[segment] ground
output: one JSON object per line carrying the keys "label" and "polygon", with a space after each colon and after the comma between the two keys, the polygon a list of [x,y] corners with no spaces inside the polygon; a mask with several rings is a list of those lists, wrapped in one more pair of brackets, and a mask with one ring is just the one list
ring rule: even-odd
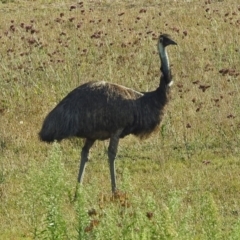
{"label": "ground", "polygon": [[[239,153],[240,133],[239,83],[240,69],[239,27],[240,23],[240,3],[234,0],[224,1],[162,1],[158,4],[154,1],[87,1],[89,2],[39,0],[33,1],[1,0],[0,5],[1,18],[0,27],[0,90],[0,234],[1,239],[168,239],[240,239]],[[168,51],[174,82],[171,92],[171,98],[159,131],[143,142],[131,136],[120,141],[117,162],[117,178],[120,194],[113,199],[110,192],[110,180],[106,150],[108,142],[97,142],[91,152],[91,158],[86,169],[83,187],[79,191],[79,199],[72,203],[76,184],[82,140],[72,139],[50,145],[39,141],[38,134],[43,120],[47,113],[70,91],[81,84],[93,80],[102,80],[119,84],[143,92],[155,89],[159,83],[159,60],[156,44],[159,33],[168,33],[178,43],[178,47],[169,47]]]}

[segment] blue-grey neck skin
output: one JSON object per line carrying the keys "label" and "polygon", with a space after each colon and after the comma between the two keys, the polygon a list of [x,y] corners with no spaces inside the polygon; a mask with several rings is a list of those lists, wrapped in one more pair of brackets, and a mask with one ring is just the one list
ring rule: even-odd
{"label": "blue-grey neck skin", "polygon": [[158,47],[159,55],[161,62],[161,70],[163,75],[167,82],[165,83],[169,86],[172,85],[171,76],[170,68],[169,63],[168,55],[166,49],[160,41],[158,43]]}

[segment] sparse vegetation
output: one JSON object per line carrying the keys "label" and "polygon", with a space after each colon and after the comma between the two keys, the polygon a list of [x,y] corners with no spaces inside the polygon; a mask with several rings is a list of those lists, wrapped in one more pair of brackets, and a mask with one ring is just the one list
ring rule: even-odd
{"label": "sparse vegetation", "polygon": [[[240,23],[240,5],[235,1],[162,1],[158,3],[151,1],[116,1],[112,4],[107,1],[71,2],[38,0],[40,1],[8,1],[0,6],[1,15],[0,30],[0,90],[0,239],[190,239],[239,239],[240,233],[239,153],[240,133],[239,83],[240,69],[239,27]],[[178,44],[177,48],[169,49],[175,85],[172,89],[172,97],[159,132],[143,142],[131,137],[122,140],[116,162],[120,187],[123,192],[113,198],[110,192],[109,172],[104,148],[108,145],[104,142],[97,142],[91,152],[91,163],[87,166],[83,189],[79,189],[79,199],[75,202],[71,202],[75,190],[82,140],[74,139],[57,144],[50,145],[39,142],[37,135],[46,114],[64,96],[75,87],[90,80],[103,80],[125,85],[140,91],[154,90],[159,82],[159,61],[156,49],[156,39],[159,33],[170,33]]]}

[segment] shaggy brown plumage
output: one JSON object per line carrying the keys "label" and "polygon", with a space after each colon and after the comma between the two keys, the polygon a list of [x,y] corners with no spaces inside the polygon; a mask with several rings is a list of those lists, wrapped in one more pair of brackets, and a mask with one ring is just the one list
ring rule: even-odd
{"label": "shaggy brown plumage", "polygon": [[78,181],[82,182],[85,165],[88,159],[88,153],[95,140],[101,140],[110,139],[108,151],[112,188],[112,192],[116,191],[115,169],[114,164],[119,139],[131,134],[133,134],[141,138],[147,137],[151,133],[158,127],[162,118],[164,107],[168,100],[169,87],[172,83],[172,78],[168,58],[165,47],[171,44],[176,44],[168,35],[164,34],[159,36],[158,47],[161,64],[161,71],[162,73],[159,87],[154,91],[145,93],[141,93],[117,84],[108,83],[103,81],[97,82],[88,82],[75,89],[66,96],[48,115],[44,121],[42,128],[39,134],[41,140],[49,142],[56,140],[60,140],[71,137],[78,137],[87,139],[82,150],[80,167]]}

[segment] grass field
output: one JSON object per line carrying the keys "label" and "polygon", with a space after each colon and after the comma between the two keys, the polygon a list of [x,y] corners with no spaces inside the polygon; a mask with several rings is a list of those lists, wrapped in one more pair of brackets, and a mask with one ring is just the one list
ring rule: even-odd
{"label": "grass field", "polygon": [[[0,239],[165,239],[240,239],[240,106],[240,2],[235,0],[221,1],[208,0],[144,1],[89,1],[85,2],[54,0],[0,0],[0,183]],[[120,84],[141,91],[152,91],[159,85],[159,59],[156,47],[157,38],[160,33],[168,33],[179,45],[175,47],[169,47],[169,56],[175,83],[172,88],[172,95],[159,131],[143,142],[131,136],[120,141],[117,162],[117,183],[122,192],[115,200],[111,196],[110,180],[106,150],[108,142],[97,142],[91,151],[91,158],[86,169],[84,184],[79,193],[77,202],[72,202],[76,184],[82,140],[72,139],[50,145],[38,141],[38,134],[44,117],[68,92],[83,83],[92,80],[103,80]]]}

